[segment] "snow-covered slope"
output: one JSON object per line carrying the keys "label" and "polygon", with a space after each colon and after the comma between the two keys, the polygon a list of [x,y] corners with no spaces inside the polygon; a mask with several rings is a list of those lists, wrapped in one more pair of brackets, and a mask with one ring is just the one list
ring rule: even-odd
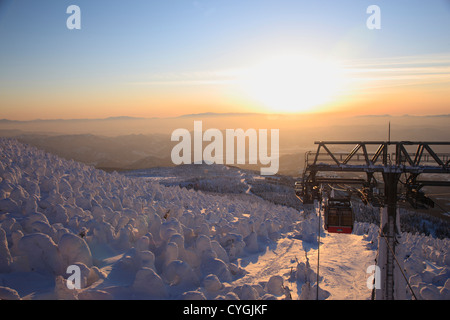
{"label": "snow-covered slope", "polygon": [[[317,216],[313,210],[300,210],[275,204],[258,197],[229,197],[162,184],[156,179],[110,174],[73,161],[67,161],[9,139],[0,139],[0,298],[47,299],[315,299],[316,274],[315,270]],[[358,232],[345,240],[353,245],[353,250],[343,250],[339,256],[331,248],[343,242],[332,235],[324,236],[321,249],[324,253],[324,269],[320,276],[320,299],[369,299],[371,292],[365,286],[364,272],[376,253],[373,243],[376,236],[374,227],[360,224]],[[421,298],[448,298],[449,282],[448,278],[449,264],[448,239],[441,240],[407,234],[406,267]],[[67,267],[75,264],[81,269],[82,289],[70,289],[66,287]],[[246,195],[251,192],[244,177],[236,175],[237,183],[242,184]],[[351,277],[358,282],[357,288],[347,283]],[[339,279],[347,281],[341,287]],[[351,258],[360,260],[355,265]]]}

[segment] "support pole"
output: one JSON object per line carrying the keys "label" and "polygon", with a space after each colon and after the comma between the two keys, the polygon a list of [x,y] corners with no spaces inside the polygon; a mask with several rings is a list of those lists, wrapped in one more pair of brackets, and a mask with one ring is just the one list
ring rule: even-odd
{"label": "support pole", "polygon": [[386,256],[385,260],[386,264],[385,277],[384,293],[383,295],[386,300],[394,300],[395,277],[394,276],[394,257],[396,245],[396,239],[399,232],[396,225],[397,219],[397,187],[400,174],[398,173],[388,172],[383,174],[385,186],[385,201],[387,212],[386,219],[381,219],[381,224],[382,236],[386,242],[387,248],[383,250]]}
{"label": "support pole", "polygon": [[316,277],[317,275],[316,283],[317,287],[316,288],[316,300],[319,300],[319,271],[320,261],[319,263],[320,255],[320,248],[321,230],[321,213],[322,207],[321,204],[319,208],[318,219],[318,241],[317,260],[317,272]]}

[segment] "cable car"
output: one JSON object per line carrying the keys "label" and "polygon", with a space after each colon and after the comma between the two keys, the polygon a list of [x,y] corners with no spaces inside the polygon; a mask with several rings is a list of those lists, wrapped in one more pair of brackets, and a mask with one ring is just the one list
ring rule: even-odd
{"label": "cable car", "polygon": [[353,229],[354,219],[354,215],[350,200],[349,198],[329,198],[326,203],[324,213],[324,228],[330,233],[341,233],[348,234],[352,233]]}

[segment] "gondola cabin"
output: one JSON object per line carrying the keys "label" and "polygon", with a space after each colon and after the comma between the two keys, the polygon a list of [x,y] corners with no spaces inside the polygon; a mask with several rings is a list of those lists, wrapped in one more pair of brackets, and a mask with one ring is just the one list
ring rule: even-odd
{"label": "gondola cabin", "polygon": [[330,233],[341,233],[348,234],[352,233],[353,229],[354,219],[354,215],[351,204],[350,199],[346,198],[329,198],[325,206],[324,215],[324,228]]}

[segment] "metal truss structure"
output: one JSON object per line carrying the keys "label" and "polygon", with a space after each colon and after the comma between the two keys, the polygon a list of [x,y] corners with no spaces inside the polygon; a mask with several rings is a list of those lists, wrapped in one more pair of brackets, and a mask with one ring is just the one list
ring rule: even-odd
{"label": "metal truss structure", "polygon": [[450,186],[450,179],[436,179],[444,174],[450,174],[450,142],[372,141],[320,141],[315,143],[318,147],[316,153],[310,152],[306,153],[304,173],[301,180],[296,183],[295,190],[297,196],[306,204],[310,204],[317,200],[321,200],[323,187],[334,185],[354,186],[364,203],[387,208],[387,219],[382,219],[380,229],[390,248],[387,252],[385,273],[384,299],[394,299],[394,263],[395,247],[399,232],[399,226],[397,220],[397,202],[402,199],[414,208],[427,208],[435,206],[433,200],[427,197],[422,188],[426,186],[433,186],[437,187]]}

